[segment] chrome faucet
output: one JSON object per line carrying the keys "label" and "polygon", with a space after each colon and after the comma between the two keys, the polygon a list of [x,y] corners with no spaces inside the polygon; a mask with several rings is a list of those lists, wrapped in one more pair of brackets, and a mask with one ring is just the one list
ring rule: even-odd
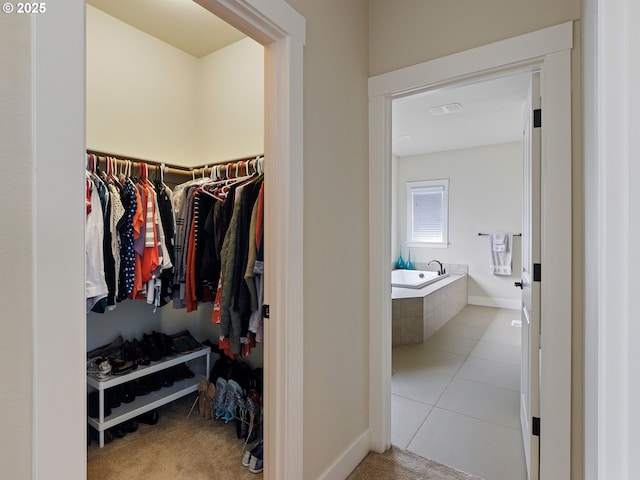
{"label": "chrome faucet", "polygon": [[438,271],[437,272],[439,276],[445,274],[446,272],[441,262],[437,260],[433,260],[429,262],[428,262],[427,266],[428,266],[432,263],[438,263],[439,267],[440,267]]}

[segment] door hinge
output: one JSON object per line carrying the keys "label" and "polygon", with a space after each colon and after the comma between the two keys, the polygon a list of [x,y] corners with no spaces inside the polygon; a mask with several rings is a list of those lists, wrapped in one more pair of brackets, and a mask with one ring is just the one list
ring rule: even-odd
{"label": "door hinge", "polygon": [[540,418],[538,417],[533,417],[532,420],[532,434],[539,437],[540,435]]}
{"label": "door hinge", "polygon": [[262,317],[265,318],[269,318],[270,310],[270,306],[267,304],[263,304],[262,309]]}
{"label": "door hinge", "polygon": [[536,128],[540,128],[541,126],[541,118],[542,120],[541,113],[541,109],[534,109],[533,114],[533,127]]}
{"label": "door hinge", "polygon": [[539,263],[534,263],[533,266],[533,281],[541,282],[541,264]]}

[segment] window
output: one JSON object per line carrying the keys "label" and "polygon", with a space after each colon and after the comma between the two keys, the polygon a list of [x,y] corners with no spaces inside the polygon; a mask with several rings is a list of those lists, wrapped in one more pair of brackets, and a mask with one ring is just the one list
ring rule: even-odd
{"label": "window", "polygon": [[448,241],[448,191],[449,179],[431,181],[407,182],[407,241],[410,246],[425,246],[446,248]]}

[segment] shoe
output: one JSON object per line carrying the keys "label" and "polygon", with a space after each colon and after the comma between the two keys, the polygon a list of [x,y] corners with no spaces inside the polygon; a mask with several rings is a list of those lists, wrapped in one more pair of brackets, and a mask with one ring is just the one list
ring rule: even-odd
{"label": "shoe", "polygon": [[227,387],[225,403],[225,411],[224,416],[225,424],[235,418],[236,406],[239,400],[243,399],[243,391],[239,384],[235,380],[231,379],[227,382]]}
{"label": "shoe", "polygon": [[135,360],[138,365],[146,366],[150,364],[150,357],[146,354],[144,349],[142,343],[135,338],[131,343],[133,354]]}
{"label": "shoe", "polygon": [[173,351],[171,342],[165,333],[157,332],[153,331],[152,336],[156,345],[159,349],[162,357],[168,357],[173,356],[175,352]]}
{"label": "shoe", "polygon": [[[87,403],[87,412],[89,417],[95,418],[99,418],[99,391],[95,391],[88,394]],[[111,408],[105,397],[104,408],[104,418],[108,417],[112,413]]]}
{"label": "shoe", "polygon": [[155,380],[163,387],[169,387],[173,385],[174,383],[169,374],[167,371],[160,371],[155,374]]}
{"label": "shoe", "polygon": [[133,387],[130,382],[122,385],[121,390],[121,401],[124,403],[130,403],[134,401],[135,397],[135,392]]}
{"label": "shoe", "polygon": [[122,401],[121,389],[120,386],[116,386],[105,390],[105,404],[112,408],[116,408],[120,406]]}
{"label": "shoe", "polygon": [[191,370],[188,367],[184,362],[183,364],[177,365],[175,368],[181,377],[181,378],[185,378],[189,379],[195,377],[195,373]]}
{"label": "shoe", "polygon": [[150,361],[159,361],[162,357],[162,353],[160,347],[157,343],[152,335],[143,334],[143,339],[141,343],[141,346],[145,355],[149,357]]}
{"label": "shoe", "polygon": [[253,449],[245,451],[243,455],[242,464],[245,467],[249,467],[250,463],[251,456],[255,456],[256,453],[263,448],[263,442],[261,441],[253,447]]}
{"label": "shoe", "polygon": [[139,379],[131,382],[132,386],[135,396],[143,396],[147,395],[152,391],[146,379]]}
{"label": "shoe", "polygon": [[259,434],[260,414],[258,405],[250,397],[246,399],[246,403],[248,422],[247,443],[251,443],[257,439]]}
{"label": "shoe", "polygon": [[138,430],[138,421],[134,418],[122,424],[124,429],[129,433],[132,433]]}
{"label": "shoe", "polygon": [[215,418],[218,419],[223,418],[225,413],[225,405],[227,385],[227,382],[224,378],[220,377],[216,380],[215,387],[215,394],[213,402],[213,406],[215,410]]}
{"label": "shoe", "polygon": [[93,375],[96,379],[100,381],[109,378],[112,368],[107,357],[98,357],[90,359],[87,363],[87,374]]}
{"label": "shoe", "polygon": [[201,417],[206,418],[210,417],[211,413],[211,408],[210,406],[207,412],[207,393],[209,385],[205,379],[201,379],[198,384],[198,402],[199,412]]}
{"label": "shoe", "polygon": [[120,334],[114,341],[109,344],[98,347],[88,352],[87,353],[87,359],[92,359],[98,357],[104,357],[115,356],[119,355],[119,350],[123,343],[123,339]]}
{"label": "shoe", "polygon": [[136,369],[138,365],[134,361],[126,360],[121,357],[108,357],[112,368],[110,372],[114,375],[122,375],[130,372]]}
{"label": "shoe", "polygon": [[263,472],[263,451],[262,442],[261,442],[258,449],[255,454],[251,454],[249,465],[249,471],[256,474]]}
{"label": "shoe", "polygon": [[159,416],[158,411],[154,409],[139,416],[136,419],[138,423],[142,423],[150,425],[154,425],[158,422],[159,418]]}

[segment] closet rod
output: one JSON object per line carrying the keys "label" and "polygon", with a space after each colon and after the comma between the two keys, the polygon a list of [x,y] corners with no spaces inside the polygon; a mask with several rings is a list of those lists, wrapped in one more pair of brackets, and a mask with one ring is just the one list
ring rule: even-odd
{"label": "closet rod", "polygon": [[159,168],[164,164],[165,168],[164,173],[168,173],[182,175],[192,175],[192,168],[181,166],[164,162],[153,161],[115,154],[88,149],[87,154],[95,154],[99,159],[109,157],[114,158],[119,166],[125,165],[125,161],[130,161],[137,166],[141,164],[153,165]]}
{"label": "closet rod", "polygon": [[217,163],[209,165],[201,165],[193,167],[187,167],[168,163],[149,160],[105,152],[87,149],[87,154],[93,154],[100,158],[111,157],[115,159],[118,165],[124,165],[124,162],[128,160],[132,162],[138,166],[142,163],[159,167],[164,164],[165,168],[164,173],[169,173],[181,175],[200,175],[210,173],[213,166],[217,166],[222,165],[226,166],[230,164],[235,163],[250,161],[263,156],[261,155],[256,155],[249,157]]}
{"label": "closet rod", "polygon": [[[485,233],[478,233],[478,236],[488,236],[491,234]],[[522,236],[522,234],[520,233],[516,233],[511,235],[515,236]]]}

